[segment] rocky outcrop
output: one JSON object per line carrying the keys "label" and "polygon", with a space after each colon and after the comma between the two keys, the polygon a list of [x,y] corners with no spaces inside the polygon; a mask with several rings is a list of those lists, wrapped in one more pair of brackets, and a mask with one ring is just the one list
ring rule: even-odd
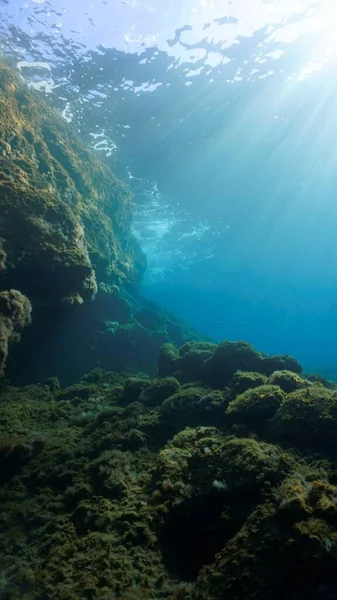
{"label": "rocky outcrop", "polygon": [[6,267],[5,279],[35,301],[53,304],[57,302],[81,303],[94,298],[100,282],[119,284],[137,278],[130,228],[132,212],[132,199],[129,191],[97,157],[92,151],[85,146],[58,114],[38,95],[24,86],[17,75],[0,62],[0,129],[1,133],[0,154],[0,227],[1,249],[0,263]]}
{"label": "rocky outcrop", "polygon": [[[129,190],[89,147],[85,145],[71,126],[62,119],[39,94],[27,88],[16,73],[0,61],[0,292],[12,289],[18,290],[29,299],[33,308],[33,324],[23,336],[13,355],[8,357],[6,374],[12,381],[29,382],[57,374],[64,382],[73,381],[95,366],[116,369],[138,370],[149,373],[155,372],[160,345],[166,342],[181,344],[195,335],[181,322],[141,297],[137,288],[147,262],[130,230],[132,215],[132,198]],[[9,346],[3,337],[2,364]]]}

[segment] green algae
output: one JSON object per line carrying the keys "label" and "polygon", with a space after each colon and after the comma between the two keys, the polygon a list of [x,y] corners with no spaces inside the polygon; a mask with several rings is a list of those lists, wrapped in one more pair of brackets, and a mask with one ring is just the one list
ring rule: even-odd
{"label": "green algae", "polygon": [[263,426],[265,421],[273,417],[285,398],[285,396],[280,387],[276,385],[263,385],[246,390],[229,403],[226,411],[227,415],[231,420],[244,423],[253,429],[258,428]]}
{"label": "green algae", "polygon": [[[247,370],[245,378],[238,372],[227,389],[212,389],[200,381],[181,384],[171,375],[152,378],[103,371],[100,367],[84,376],[81,381],[62,390],[54,378],[23,388],[4,386],[1,393],[0,456],[3,478],[0,490],[0,531],[3,542],[1,557],[7,579],[1,594],[7,600],[17,598],[24,581],[27,598],[42,600],[48,594],[56,600],[84,597],[100,600],[107,597],[187,600],[256,598],[269,600],[281,590],[284,597],[295,598],[298,591],[304,589],[309,599],[318,594],[320,585],[331,586],[336,554],[337,499],[334,448],[327,432],[332,436],[336,420],[334,392],[317,384],[288,393],[270,382],[257,386],[262,375]],[[238,394],[235,382],[245,387],[250,380],[253,386]],[[169,346],[172,361],[183,358]],[[304,571],[310,567],[310,585],[306,585]],[[187,356],[190,345],[181,354]],[[293,447],[303,450],[301,456]],[[244,422],[244,431],[237,427]]]}
{"label": "green algae", "polygon": [[[315,382],[300,377],[301,365],[288,355],[266,356],[244,341],[216,344],[200,339],[179,320],[142,298],[136,285],[145,267],[144,257],[130,234],[132,199],[128,190],[40,97],[25,87],[2,62],[0,66],[0,128],[2,132],[0,166],[0,292],[15,285],[33,301],[39,323],[42,305],[49,320],[58,326],[52,307],[83,312],[77,328],[86,330],[85,344],[93,355],[86,363],[88,373],[79,381],[65,388],[49,367],[40,384],[15,388],[2,379],[0,431],[0,513],[1,557],[0,596],[5,600],[76,600],[83,597],[92,600],[269,600],[277,598],[316,600],[336,597],[335,570],[337,549],[336,424],[336,393],[327,381]],[[61,347],[64,354],[72,337],[68,332]],[[79,351],[76,334],[72,352]],[[2,308],[0,320],[9,315]]]}
{"label": "green algae", "polygon": [[[129,191],[97,157],[79,139],[68,125],[35,93],[24,86],[17,75],[1,62],[0,128],[2,135],[2,155],[0,161],[1,212],[0,231],[3,251],[6,255],[7,276],[15,283],[21,283],[21,291],[34,300],[37,296],[37,291],[28,275],[34,271],[45,278],[44,299],[50,302],[60,301],[79,302],[88,300],[94,296],[97,290],[97,283],[103,279],[118,282],[135,278],[135,268],[130,230],[132,200]],[[54,277],[47,277],[52,270]]]}
{"label": "green algae", "polygon": [[287,370],[297,374],[302,372],[302,366],[292,357],[285,355],[269,356],[256,351],[252,345],[243,341],[234,342],[224,341],[218,345],[207,342],[190,341],[178,350],[172,345],[164,345],[161,350],[159,360],[159,372],[160,376],[169,375],[174,375],[180,382],[199,381],[215,389],[226,387],[238,380],[237,372],[252,372],[267,377],[277,370]]}

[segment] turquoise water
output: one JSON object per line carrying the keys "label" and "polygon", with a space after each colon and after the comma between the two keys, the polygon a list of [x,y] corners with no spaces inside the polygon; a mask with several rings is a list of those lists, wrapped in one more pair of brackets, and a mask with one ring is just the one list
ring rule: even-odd
{"label": "turquoise water", "polygon": [[179,314],[204,333],[216,339],[246,339],[265,352],[285,352],[295,355],[307,369],[318,370],[330,378],[336,378],[337,350],[337,259],[336,255],[337,191],[337,44],[336,40],[337,8],[331,1],[212,1],[169,0],[163,9],[163,0],[95,1],[69,4],[66,0],[29,0],[25,2],[1,0],[0,51],[18,69],[27,83],[40,91],[102,156],[130,183],[135,195],[134,229],[148,257],[148,268],[143,285],[146,294]]}

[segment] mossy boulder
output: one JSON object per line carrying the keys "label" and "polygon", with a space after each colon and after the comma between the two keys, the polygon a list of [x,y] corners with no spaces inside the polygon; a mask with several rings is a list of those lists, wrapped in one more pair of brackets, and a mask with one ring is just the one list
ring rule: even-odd
{"label": "mossy boulder", "polygon": [[0,292],[0,378],[4,375],[5,367],[10,343],[20,341],[20,330],[31,323],[31,313],[32,307],[30,302],[27,297],[17,290],[12,290]]}
{"label": "mossy boulder", "polygon": [[139,397],[139,401],[147,405],[152,406],[159,406],[168,398],[179,392],[180,388],[179,382],[173,377],[165,377],[167,378],[153,380],[150,386],[143,389]]}
{"label": "mossy boulder", "polygon": [[237,371],[234,376],[231,382],[231,386],[236,394],[240,394],[244,392],[249,389],[257,387],[268,383],[268,379],[265,375],[258,373],[253,372],[249,372]]}
{"label": "mossy boulder", "polygon": [[231,600],[252,599],[266,600],[286,598],[290,600],[318,600],[334,599],[336,592],[335,573],[335,562],[337,554],[337,534],[326,521],[313,517],[305,518],[299,522],[285,524],[272,503],[265,502],[255,509],[241,528],[216,555],[213,564],[202,569],[191,591],[188,595],[189,600]]}
{"label": "mossy boulder", "polygon": [[249,389],[235,398],[235,399],[229,402],[226,413],[232,422],[240,422],[245,424],[253,429],[259,429],[263,427],[265,422],[275,415],[285,398],[285,394],[278,385],[263,385],[258,387]]}
{"label": "mossy boulder", "polygon": [[303,448],[310,446],[314,446],[322,449],[337,449],[337,392],[325,388],[319,384],[314,384],[311,386],[288,394],[276,413],[272,428],[273,434],[277,435],[280,440],[293,444],[298,447]]}
{"label": "mossy boulder", "polygon": [[261,353],[259,355],[259,366],[258,371],[265,374],[265,375],[270,376],[274,371],[281,370],[285,370],[290,371],[294,373],[300,374],[302,371],[302,367],[300,363],[293,357],[286,354],[274,355],[267,356]]}
{"label": "mossy boulder", "polygon": [[[279,478],[278,471],[284,460],[278,447],[249,438],[237,438],[233,436],[224,436],[214,427],[185,428],[173,437],[172,441],[159,453],[156,474],[156,485],[161,487],[163,482],[170,481],[176,490],[185,485],[190,485],[193,489],[193,494],[216,493],[229,493],[239,490],[260,488],[265,480],[269,478]],[[173,489],[168,485],[169,496]]]}
{"label": "mossy boulder", "polygon": [[[158,372],[160,376],[173,375],[181,382],[202,382],[206,385],[215,389],[221,389],[230,385],[237,371],[252,373],[268,376],[277,369],[287,369],[296,373],[300,373],[302,369],[301,365],[294,358],[284,355],[268,356],[262,353],[257,352],[252,345],[244,341],[233,342],[225,341],[217,345],[209,342],[200,342],[192,341],[185,344],[178,350],[170,344],[165,344],[161,349],[159,359]],[[238,384],[239,375],[235,381]],[[261,379],[261,384],[266,380]]]}
{"label": "mossy boulder", "polygon": [[205,362],[203,374],[204,380],[210,385],[215,388],[222,388],[228,385],[237,370],[246,371],[255,371],[258,356],[252,345],[243,341],[235,342],[225,341],[220,343],[210,357]]}
{"label": "mossy boulder", "polygon": [[225,416],[225,397],[223,392],[219,390],[207,390],[201,387],[192,386],[186,385],[164,401],[160,409],[160,419],[162,423],[170,428],[170,431],[177,431],[182,428],[188,426],[194,427],[199,423],[206,425],[218,425],[224,422]]}
{"label": "mossy boulder", "polygon": [[302,370],[301,366],[296,360],[286,355],[280,355],[270,356],[257,352],[252,345],[244,341],[232,342],[228,341],[224,341],[217,346],[211,354],[205,361],[202,373],[202,379],[209,385],[215,388],[222,388],[229,385],[236,371],[249,372],[255,372],[267,376],[271,374],[274,370],[283,368],[298,373]]}
{"label": "mossy boulder", "polygon": [[323,461],[309,464],[309,465],[302,461],[294,465],[294,469],[285,477],[280,485],[274,492],[274,496],[277,502],[282,515],[286,515],[288,519],[298,520],[303,519],[309,516],[313,516],[335,521],[337,516],[337,487],[329,482],[330,473]]}
{"label": "mossy boulder", "polygon": [[171,376],[178,370],[179,360],[179,354],[177,348],[173,344],[169,343],[165,343],[160,349],[158,361],[158,373],[159,377]]}
{"label": "mossy boulder", "polygon": [[203,370],[205,362],[213,353],[216,349],[216,344],[205,342],[199,342],[191,341],[182,346],[179,350],[179,376],[182,382],[198,381],[203,379]]}
{"label": "mossy boulder", "polygon": [[303,389],[309,387],[310,383],[309,383],[304,379],[297,374],[288,370],[278,370],[273,372],[269,378],[269,383],[273,385],[278,385],[284,392],[289,393],[294,391],[298,389]]}

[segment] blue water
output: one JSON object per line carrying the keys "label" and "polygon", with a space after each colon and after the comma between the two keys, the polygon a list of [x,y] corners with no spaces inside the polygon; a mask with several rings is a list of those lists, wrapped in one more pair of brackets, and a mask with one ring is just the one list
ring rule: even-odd
{"label": "blue water", "polygon": [[337,5],[330,1],[212,0],[167,0],[164,9],[162,0],[105,0],[69,3],[64,0],[1,0],[0,53],[6,56],[29,84],[39,90],[132,187],[135,199],[134,229],[148,257],[149,266],[143,285],[144,293],[180,315],[204,333],[216,339],[246,339],[265,352],[285,352],[295,355],[308,370],[318,370],[330,377],[337,377],[337,256],[336,251],[337,197],[337,44],[336,39]]}

